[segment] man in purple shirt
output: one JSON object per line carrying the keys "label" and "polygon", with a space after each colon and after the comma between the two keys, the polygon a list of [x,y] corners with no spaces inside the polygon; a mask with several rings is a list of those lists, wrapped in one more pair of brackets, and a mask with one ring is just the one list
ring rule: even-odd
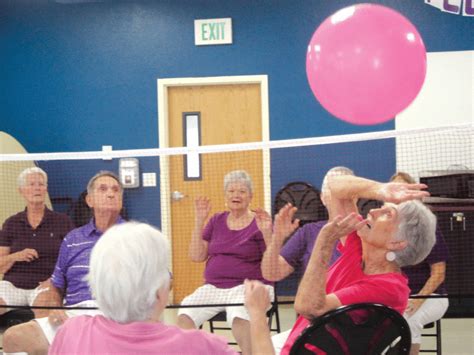
{"label": "man in purple shirt", "polygon": [[[319,222],[309,223],[298,229],[284,245],[284,242],[288,235],[286,230],[279,228],[283,233],[279,235],[274,234],[272,238],[267,242],[267,247],[261,263],[262,273],[265,279],[272,281],[279,281],[287,277],[297,269],[301,267],[303,272],[306,268],[309,260],[317,237],[320,231],[328,221],[317,221]],[[321,198],[322,202],[328,211],[329,221],[339,215],[346,215],[345,211],[340,210],[356,205],[357,200],[349,200],[337,204],[331,203],[331,197],[329,189],[327,187],[327,180],[329,176],[340,175],[354,175],[352,170],[343,166],[339,166],[331,169],[327,172],[323,180],[321,191]],[[277,354],[279,353],[285,342],[291,330],[280,333],[272,337],[272,341]],[[335,262],[340,255],[339,247],[339,243],[335,245],[330,261],[330,265]],[[344,243],[346,238],[341,238],[340,242]]]}
{"label": "man in purple shirt", "polygon": [[[119,214],[122,207],[123,188],[117,176],[111,172],[101,171],[89,180],[87,187],[87,196],[86,201],[93,210],[93,219],[87,224],[70,232],[64,239],[61,245],[57,262],[51,280],[50,294],[56,306],[87,307],[91,308],[96,307],[87,282],[84,278],[87,274],[89,269],[89,259],[93,247],[103,233],[111,226],[122,221]],[[3,340],[4,351],[8,353],[24,353],[47,354],[49,346],[53,339],[59,326],[69,317],[87,313],[97,314],[98,310],[67,310],[59,309],[51,312],[48,318],[41,318],[10,328],[4,333]]]}

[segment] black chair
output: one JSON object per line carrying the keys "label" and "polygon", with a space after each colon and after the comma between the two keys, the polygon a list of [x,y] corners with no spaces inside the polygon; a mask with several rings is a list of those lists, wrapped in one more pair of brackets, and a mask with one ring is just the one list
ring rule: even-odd
{"label": "black chair", "polygon": [[411,336],[409,327],[405,319],[397,312],[389,307],[379,304],[362,303],[340,307],[316,318],[302,333],[291,348],[290,355],[318,354],[345,355],[405,354],[409,354],[411,342]]}
{"label": "black chair", "polygon": [[436,322],[432,322],[425,325],[424,329],[436,328],[434,333],[423,333],[422,336],[427,337],[435,337],[436,339],[436,348],[434,349],[420,349],[419,352],[431,353],[435,353],[439,355],[443,354],[442,353],[441,336],[441,321],[439,318]]}
{"label": "black chair", "polygon": [[[275,298],[272,303],[271,307],[267,312],[268,322],[269,328],[271,332],[280,333],[281,329],[279,313],[278,308],[278,302],[276,292],[275,293]],[[213,333],[217,330],[232,330],[227,326],[221,326],[213,324],[216,322],[226,322],[227,316],[226,312],[220,312],[210,319],[208,320],[209,324],[210,332]],[[232,341],[227,344],[232,345],[237,345],[236,341]]]}
{"label": "black chair", "polygon": [[328,217],[326,209],[322,203],[320,196],[320,191],[307,182],[291,182],[280,189],[275,196],[273,208],[273,215],[276,215],[280,209],[288,203],[290,203],[298,209],[295,215],[300,221],[300,225],[311,222],[315,222],[320,220],[324,220]]}
{"label": "black chair", "polygon": [[30,321],[30,320],[34,319],[34,314],[32,310],[28,309],[14,309],[0,315],[0,328],[6,328]]}

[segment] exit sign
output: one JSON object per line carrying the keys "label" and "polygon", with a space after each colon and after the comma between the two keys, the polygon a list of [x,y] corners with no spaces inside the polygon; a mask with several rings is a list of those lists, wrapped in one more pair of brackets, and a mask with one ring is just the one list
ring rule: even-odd
{"label": "exit sign", "polygon": [[232,18],[221,18],[219,19],[202,19],[194,21],[195,37],[195,45],[209,45],[232,44]]}

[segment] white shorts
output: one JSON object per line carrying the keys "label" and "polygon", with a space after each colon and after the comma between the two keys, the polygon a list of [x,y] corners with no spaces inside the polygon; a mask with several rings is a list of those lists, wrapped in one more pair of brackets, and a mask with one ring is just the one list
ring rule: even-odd
{"label": "white shorts", "polygon": [[[43,317],[45,318],[40,318],[34,319],[38,324],[43,332],[50,345],[55,337],[57,331],[61,325],[53,325],[49,322],[48,317]],[[67,310],[66,313],[68,317],[73,317],[81,315],[88,315],[93,316],[98,315],[102,315],[102,312],[97,309],[91,310],[77,310],[71,309],[73,310]],[[71,307],[97,307],[96,301],[91,300],[87,300],[89,301],[84,301],[74,305],[69,306]]]}
{"label": "white shorts", "polygon": [[413,344],[421,344],[421,335],[424,325],[429,323],[434,322],[442,318],[446,311],[449,305],[449,302],[447,298],[426,298],[425,300],[414,314],[411,316],[404,315],[409,325],[411,331],[412,341]]}
{"label": "white shorts", "polygon": [[6,305],[19,306],[32,306],[37,296],[41,293],[45,291],[49,290],[49,288],[42,288],[38,287],[34,289],[23,289],[15,287],[11,282],[2,280],[0,283],[0,298],[3,299]]}
{"label": "white shorts", "polygon": [[277,355],[281,353],[282,349],[288,338],[291,332],[292,328],[289,329],[281,332],[272,336],[271,339],[275,352]]}
{"label": "white shorts", "polygon": [[[197,289],[194,293],[184,298],[180,305],[196,305],[244,303],[245,294],[244,293],[245,288],[243,284],[228,289],[218,288],[209,284],[205,284]],[[231,328],[234,317],[240,318],[245,320],[249,320],[249,316],[245,307],[243,306],[219,306],[215,307],[179,308],[178,315],[184,314],[191,318],[196,326],[196,327],[200,327],[203,323],[222,311],[225,311],[227,315],[227,323]],[[272,286],[266,285],[267,288],[270,294],[270,299],[274,300],[274,290]]]}

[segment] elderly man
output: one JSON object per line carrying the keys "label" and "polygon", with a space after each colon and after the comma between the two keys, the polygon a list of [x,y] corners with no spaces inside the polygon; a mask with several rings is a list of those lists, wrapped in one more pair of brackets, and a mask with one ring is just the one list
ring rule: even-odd
{"label": "elderly man", "polygon": [[[48,280],[54,269],[60,246],[65,236],[73,227],[73,223],[67,215],[52,211],[46,207],[45,203],[47,192],[47,174],[41,169],[37,167],[31,167],[22,171],[18,177],[18,186],[19,192],[26,202],[26,209],[10,217],[4,222],[0,235],[0,273],[5,275],[0,283],[0,304],[15,306],[41,306],[48,305],[47,292],[49,284]],[[35,309],[35,317],[46,317],[50,311],[43,309]],[[10,308],[0,308],[0,314],[5,313]]]}
{"label": "elderly man", "polygon": [[[84,279],[89,269],[89,260],[92,248],[106,230],[115,224],[123,222],[119,214],[122,207],[122,198],[123,190],[120,182],[115,174],[105,171],[101,171],[89,180],[87,187],[87,193],[86,201],[93,210],[93,217],[89,223],[70,232],[65,238],[61,246],[58,259],[51,280],[51,293],[56,306],[83,307],[97,307],[92,298],[88,284]],[[59,326],[69,317],[87,313],[98,313],[94,310],[56,310],[51,312],[48,318],[40,318],[8,329],[3,336],[4,353],[17,353],[46,354]]]}

